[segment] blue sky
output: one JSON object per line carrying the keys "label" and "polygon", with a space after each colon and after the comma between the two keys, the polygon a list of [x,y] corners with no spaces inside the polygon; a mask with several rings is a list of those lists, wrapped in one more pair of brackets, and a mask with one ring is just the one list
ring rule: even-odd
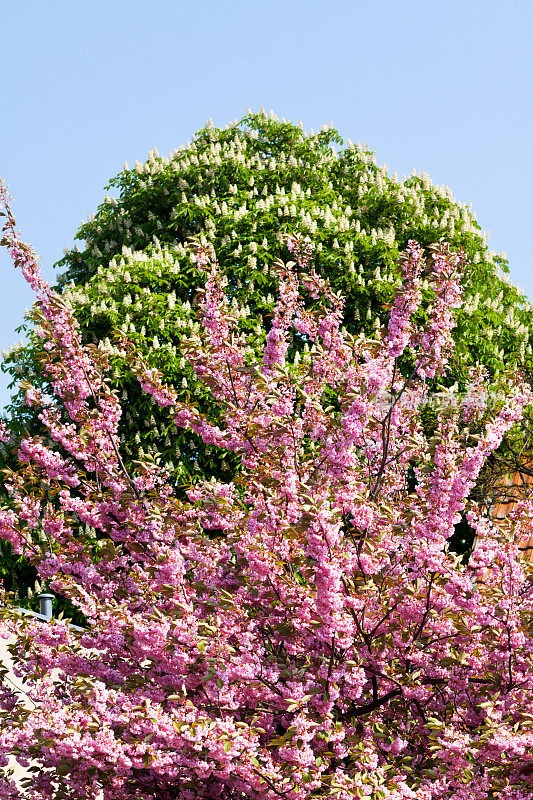
{"label": "blue sky", "polygon": [[[10,185],[19,226],[42,258],[45,276],[55,279],[51,266],[73,242],[74,232],[103,199],[105,183],[128,161],[143,160],[155,145],[163,155],[184,143],[211,117],[220,126],[262,106],[309,129],[332,121],[343,137],[368,143],[379,161],[403,176],[415,169],[429,172],[434,181],[450,185],[457,199],[471,204],[483,229],[490,230],[490,248],[508,253],[512,279],[533,299],[532,189],[533,93],[533,4],[528,0],[441,0],[372,0],[271,0],[267,3],[211,0],[184,3],[177,0],[94,0],[90,2],[20,0],[2,4],[0,18],[1,111],[0,116],[0,173]],[[0,294],[0,348],[7,348],[20,338],[15,332],[33,298],[4,252],[0,254],[3,290]],[[0,406],[7,402],[6,378],[0,375]]]}

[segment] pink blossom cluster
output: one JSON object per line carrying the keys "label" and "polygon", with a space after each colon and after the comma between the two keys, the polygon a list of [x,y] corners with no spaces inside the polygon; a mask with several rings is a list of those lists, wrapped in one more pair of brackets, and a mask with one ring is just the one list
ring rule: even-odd
{"label": "pink blossom cluster", "polygon": [[[250,364],[215,258],[201,247],[196,254],[208,277],[198,312],[203,324],[198,338],[183,342],[183,351],[221,405],[217,424],[188,404],[179,403],[157,375],[137,360],[138,377],[179,426],[195,431],[204,442],[238,452],[243,466],[231,482],[199,480],[179,499],[160,470],[146,462],[130,475],[122,462],[115,429],[120,412],[105,382],[105,364],[80,343],[78,327],[40,278],[35,261],[13,232],[9,213],[10,248],[47,311],[42,327],[57,399],[41,415],[57,446],[53,452],[34,440],[21,443],[21,468],[9,478],[14,507],[0,513],[0,532],[34,562],[42,578],[84,613],[88,626],[81,632],[59,619],[45,625],[17,615],[5,597],[0,634],[16,638],[10,650],[28,695],[21,699],[6,679],[0,689],[1,799],[188,800],[310,800],[314,798],[412,800],[525,800],[533,797],[533,585],[530,565],[521,560],[514,533],[531,518],[531,504],[523,503],[507,528],[496,529],[468,496],[480,468],[531,398],[517,380],[501,413],[485,420],[484,433],[473,447],[464,438],[458,409],[443,412],[433,438],[425,434],[417,405],[396,402],[405,389],[423,392],[423,377],[442,372],[450,345],[451,309],[459,300],[461,258],[440,247],[428,255],[412,243],[402,265],[410,272],[395,301],[388,330],[373,340],[342,333],[342,300],[313,269],[310,243],[291,243],[297,264],[278,264],[280,288],[271,334],[260,361]],[[466,565],[448,551],[447,540],[461,511],[479,533],[474,555]],[[285,346],[291,329],[305,332],[313,346],[307,358],[289,364]],[[425,328],[414,323],[422,278],[432,282],[436,298]],[[9,776],[6,755],[34,768],[23,793]],[[397,361],[407,342],[415,354],[419,375],[403,378]],[[56,493],[54,502],[44,502],[36,484]],[[414,464],[418,485],[410,491],[406,476]],[[388,411],[376,404],[385,389],[391,398]],[[311,314],[304,303],[306,292],[319,301]],[[42,549],[35,528],[44,532],[47,545]],[[338,408],[326,405],[333,392]]]}
{"label": "pink blossom cluster", "polygon": [[403,291],[396,299],[390,313],[386,345],[390,355],[394,357],[399,357],[410,343],[413,330],[412,314],[419,308],[422,299],[421,280],[421,275],[424,264],[423,248],[411,241],[408,246],[406,257],[401,263],[402,268],[401,272],[403,280]]}

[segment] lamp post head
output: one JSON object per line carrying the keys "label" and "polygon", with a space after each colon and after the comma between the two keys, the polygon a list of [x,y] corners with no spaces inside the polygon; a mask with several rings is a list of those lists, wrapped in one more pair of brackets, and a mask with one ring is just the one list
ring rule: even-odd
{"label": "lamp post head", "polygon": [[53,612],[52,604],[54,597],[54,595],[47,593],[42,593],[37,596],[40,606],[40,614],[48,621],[52,620]]}

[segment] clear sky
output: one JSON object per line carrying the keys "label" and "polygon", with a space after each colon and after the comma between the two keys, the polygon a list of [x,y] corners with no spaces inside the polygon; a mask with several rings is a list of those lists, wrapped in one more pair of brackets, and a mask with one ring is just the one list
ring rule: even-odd
{"label": "clear sky", "polygon": [[[198,0],[186,3],[179,0],[17,0],[0,0],[0,173],[10,185],[20,229],[42,257],[45,276],[54,280],[52,265],[72,243],[76,229],[104,198],[104,184],[128,162],[143,160],[155,145],[162,155],[187,142],[209,117],[219,126],[261,107],[314,130],[331,121],[343,137],[368,143],[379,160],[402,177],[415,169],[429,172],[433,181],[450,185],[457,199],[471,204],[483,229],[491,232],[489,247],[509,255],[512,279],[533,299],[532,189],[533,93],[533,3],[529,0],[401,0],[271,0],[259,3],[254,0]],[[4,252],[0,254],[3,290],[0,294],[0,348],[7,348],[20,338],[15,332],[33,298]],[[0,407],[7,399],[5,376],[0,376]]]}

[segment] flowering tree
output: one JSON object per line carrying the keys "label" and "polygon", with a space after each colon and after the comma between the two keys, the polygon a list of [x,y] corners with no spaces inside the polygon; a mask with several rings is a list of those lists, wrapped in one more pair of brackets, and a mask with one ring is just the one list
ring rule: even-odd
{"label": "flowering tree", "polygon": [[[214,246],[221,271],[228,277],[227,291],[241,330],[259,359],[278,291],[278,277],[270,266],[279,258],[287,259],[286,234],[311,237],[315,245],[315,267],[345,299],[345,325],[350,334],[371,334],[383,324],[395,289],[397,257],[411,238],[425,246],[442,238],[467,255],[470,264],[462,279],[464,298],[453,333],[456,345],[446,382],[464,387],[466,367],[479,361],[487,366],[492,376],[531,357],[531,307],[524,296],[499,276],[499,270],[508,271],[505,259],[492,253],[471,209],[454,199],[449,187],[434,186],[427,175],[412,175],[401,182],[364,147],[343,142],[337,131],[327,126],[315,133],[263,113],[249,115],[225,129],[208,125],[189,143],[166,158],[153,151],[146,162],[124,170],[109,182],[116,199],[108,197],[76,234],[84,249],[68,251],[62,261],[61,292],[79,322],[82,340],[96,344],[110,356],[110,385],[120,393],[124,408],[119,425],[123,459],[128,466],[145,453],[159,452],[177,484],[196,476],[229,481],[240,463],[231,451],[210,446],[186,429],[170,430],[165,414],[143,393],[113,341],[112,331],[121,327],[143,355],[150,367],[160,369],[166,381],[173,384],[180,399],[193,398],[203,412],[215,416],[216,404],[183,355],[179,342],[199,324],[195,317],[196,288],[201,278],[186,242],[191,235],[203,238]],[[42,341],[30,323],[26,329],[28,343],[7,353],[3,366],[19,390],[22,377],[44,392],[50,390],[49,376],[41,369]],[[0,466],[15,467],[19,440],[27,431],[47,439],[47,431],[37,418],[37,409],[27,405],[21,389],[8,409],[9,445],[0,449]],[[9,546],[0,544],[0,573],[5,570],[6,584],[23,598],[36,577],[22,563],[13,564]],[[496,468],[492,458],[490,475],[498,478],[518,467],[524,436],[511,439],[517,454]],[[289,345],[288,359],[305,349],[303,338],[295,330]],[[424,314],[432,294],[423,284],[419,318]],[[459,530],[453,545],[463,553],[470,546]],[[478,495],[488,497],[486,480]]]}
{"label": "flowering tree", "polygon": [[[137,462],[133,471],[125,466],[116,432],[122,408],[106,377],[107,355],[84,346],[70,308],[42,281],[31,249],[20,243],[8,205],[4,241],[38,295],[39,327],[54,399],[26,385],[27,401],[37,407],[55,445],[28,436],[19,447],[20,468],[5,479],[15,505],[0,512],[0,534],[35,562],[42,578],[82,610],[89,624],[80,632],[61,619],[45,625],[3,611],[2,634],[17,637],[11,653],[27,686],[28,700],[21,703],[5,681],[1,693],[0,749],[31,769],[24,796],[34,800],[78,798],[185,800],[353,797],[430,800],[527,800],[533,792],[532,568],[520,560],[514,537],[531,517],[531,503],[522,502],[505,528],[496,530],[467,496],[483,464],[531,398],[517,380],[504,405],[490,420],[479,402],[483,373],[472,374],[472,389],[460,405],[445,409],[429,442],[419,419],[427,380],[446,371],[455,309],[459,307],[462,258],[439,246],[425,252],[412,241],[399,264],[402,276],[386,326],[371,339],[342,332],[343,299],[313,268],[311,244],[289,240],[297,264],[277,262],[280,291],[260,362],[238,329],[213,252],[197,246],[196,260],[205,277],[197,311],[202,327],[182,346],[191,366],[221,405],[217,423],[186,402],[146,364],[124,336],[118,345],[143,388],[179,427],[190,429],[205,442],[240,454],[243,471],[231,482],[200,480],[178,498],[157,460]],[[451,529],[464,508],[478,535],[475,551],[466,566],[446,548]],[[432,288],[433,304],[424,326],[413,323],[424,281]],[[313,345],[305,357],[288,360],[289,334],[295,330]],[[0,798],[22,797],[5,768]],[[463,426],[474,418],[485,423],[476,441]],[[324,407],[326,390],[335,391],[336,404]],[[305,293],[316,301],[311,311],[302,301]]]}

